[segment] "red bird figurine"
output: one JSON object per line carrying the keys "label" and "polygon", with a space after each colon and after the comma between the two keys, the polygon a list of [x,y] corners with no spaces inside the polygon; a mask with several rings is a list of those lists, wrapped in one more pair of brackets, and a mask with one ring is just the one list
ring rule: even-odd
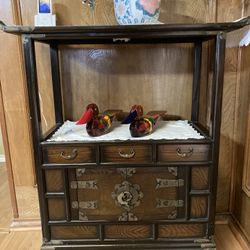
{"label": "red bird figurine", "polygon": [[88,135],[95,137],[96,136],[100,136],[110,132],[110,131],[112,127],[112,123],[117,113],[121,112],[121,110],[112,111],[108,112],[109,111],[104,112],[104,114],[99,114],[99,110],[97,105],[93,103],[87,106],[85,111],[82,116],[76,124],[78,125],[87,123],[86,124],[86,128]]}

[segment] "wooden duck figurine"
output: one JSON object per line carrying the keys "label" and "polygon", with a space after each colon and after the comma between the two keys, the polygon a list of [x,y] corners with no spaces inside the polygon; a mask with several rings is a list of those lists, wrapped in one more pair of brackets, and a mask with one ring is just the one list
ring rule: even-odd
{"label": "wooden duck figurine", "polygon": [[127,117],[125,117],[121,123],[124,124],[129,124],[135,120],[137,118],[143,115],[143,109],[141,105],[135,104],[137,105],[133,105]]}
{"label": "wooden duck figurine", "polygon": [[88,135],[95,137],[96,136],[100,136],[110,132],[110,131],[112,127],[112,123],[117,113],[121,112],[121,110],[112,111],[107,111],[103,114],[99,114],[99,110],[97,105],[93,103],[87,106],[85,111],[82,116],[76,124],[78,125],[87,123],[86,124],[86,128]]}
{"label": "wooden duck figurine", "polygon": [[137,118],[131,123],[129,128],[131,136],[134,137],[142,137],[151,134],[155,128],[157,123],[160,119],[163,114],[165,114],[165,111],[154,114],[150,115],[150,112],[148,115],[139,117]]}

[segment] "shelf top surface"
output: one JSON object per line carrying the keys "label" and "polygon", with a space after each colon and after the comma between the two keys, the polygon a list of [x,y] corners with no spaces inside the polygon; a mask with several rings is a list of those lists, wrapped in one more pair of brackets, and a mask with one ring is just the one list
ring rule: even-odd
{"label": "shelf top surface", "polygon": [[124,25],[102,26],[63,26],[45,27],[23,26],[8,26],[1,22],[0,23],[0,28],[5,32],[14,34],[19,35],[29,35],[34,38],[55,39],[59,38],[62,39],[82,38],[86,37],[91,38],[96,38],[101,37],[103,38],[112,36],[113,37],[124,37],[126,36],[131,37],[142,38],[147,37],[158,38],[170,35],[177,36],[183,36],[187,35],[194,36],[210,36],[215,35],[221,32],[229,32],[238,29],[250,24],[250,16],[234,22],[220,23],[207,23],[185,24],[166,24],[144,25]]}

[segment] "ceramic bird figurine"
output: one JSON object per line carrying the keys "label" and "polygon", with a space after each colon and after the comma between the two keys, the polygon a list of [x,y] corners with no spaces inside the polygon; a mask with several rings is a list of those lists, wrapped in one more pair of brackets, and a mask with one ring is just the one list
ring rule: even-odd
{"label": "ceramic bird figurine", "polygon": [[122,122],[122,124],[129,124],[137,118],[143,115],[143,109],[141,105],[133,105],[127,117],[126,116]]}
{"label": "ceramic bird figurine", "polygon": [[112,124],[115,117],[117,113],[121,112],[121,110],[119,110],[107,111],[102,114],[99,114],[99,110],[97,105],[93,103],[87,106],[85,111],[82,116],[76,124],[78,125],[87,123],[86,124],[86,128],[88,135],[95,137],[96,136],[100,136],[105,134],[109,132],[112,128]]}
{"label": "ceramic bird figurine", "polygon": [[155,128],[157,123],[160,119],[163,114],[165,114],[165,112],[161,112],[153,115],[140,116],[142,117],[137,118],[131,123],[129,128],[131,136],[134,137],[142,137],[152,133]]}

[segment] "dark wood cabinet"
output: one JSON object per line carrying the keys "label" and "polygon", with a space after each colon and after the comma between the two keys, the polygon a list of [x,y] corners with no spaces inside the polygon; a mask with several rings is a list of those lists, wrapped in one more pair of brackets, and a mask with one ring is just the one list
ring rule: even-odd
{"label": "dark wood cabinet", "polygon": [[[41,215],[43,236],[42,249],[58,250],[73,249],[215,249],[213,238],[214,228],[216,191],[222,92],[223,84],[225,41],[225,33],[240,28],[249,23],[249,17],[238,22],[211,24],[196,24],[95,27],[13,27],[3,26],[4,31],[22,36],[26,69],[32,132]],[[61,45],[78,44],[110,45],[119,44],[120,48],[125,44],[150,44],[188,43],[193,45],[193,71],[192,104],[189,124],[194,130],[203,135],[203,139],[181,139],[98,141],[75,141],[65,142],[48,140],[55,131],[62,126],[67,117],[63,115],[64,105],[60,77],[60,69],[58,52]],[[54,94],[55,126],[44,138],[42,134],[35,51],[35,42],[41,42],[50,46],[52,85]],[[211,72],[211,82],[209,86],[210,100],[207,107],[201,109],[201,74],[202,50],[203,46],[210,46]],[[204,124],[204,117],[208,118]]]}

